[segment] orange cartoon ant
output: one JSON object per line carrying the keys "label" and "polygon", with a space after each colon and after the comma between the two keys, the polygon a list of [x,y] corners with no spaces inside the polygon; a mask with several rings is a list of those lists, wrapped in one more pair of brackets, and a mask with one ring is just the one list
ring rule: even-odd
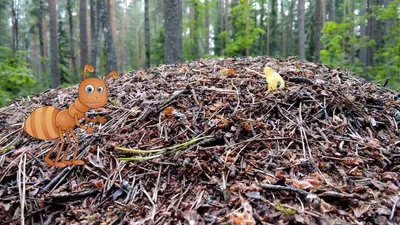
{"label": "orange cartoon ant", "polygon": [[[86,78],[86,71],[93,72],[94,68],[87,63],[84,68],[83,77],[83,81],[79,84],[78,91],[78,98],[70,105],[68,109],[61,110],[51,106],[44,106],[33,111],[26,120],[24,127],[24,131],[34,138],[45,140],[54,140],[54,144],[44,159],[47,164],[59,167],[64,167],[68,165],[83,165],[84,161],[76,159],[78,148],[78,140],[74,133],[73,129],[76,125],[88,133],[92,133],[93,129],[90,125],[84,126],[79,123],[78,119],[85,118],[85,121],[104,123],[106,118],[98,116],[92,120],[84,114],[90,109],[100,108],[108,102],[105,82],[111,75],[114,79],[118,79],[118,75],[116,71],[111,71],[103,80],[98,78]],[[69,136],[68,131],[72,136],[76,144],[73,157],[71,161],[66,160],[67,153],[69,149],[71,141]],[[58,143],[58,138],[61,138],[61,144],[54,162],[50,158],[51,155]],[[63,135],[64,133],[68,142],[66,151],[60,163],[58,161],[64,145],[64,140]]]}

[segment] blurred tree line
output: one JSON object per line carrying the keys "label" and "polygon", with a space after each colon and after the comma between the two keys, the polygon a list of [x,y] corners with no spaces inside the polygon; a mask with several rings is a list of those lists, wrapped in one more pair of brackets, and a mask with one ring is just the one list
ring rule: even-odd
{"label": "blurred tree line", "polygon": [[24,96],[51,88],[75,84],[81,81],[83,66],[87,63],[93,64],[96,70],[91,76],[102,76],[114,68],[119,73],[152,66],[208,57],[225,57],[265,55],[284,58],[297,55],[299,59],[321,63],[334,67],[344,67],[360,76],[381,84],[389,79],[388,88],[400,90],[400,0],[192,0],[10,0],[0,0],[0,106],[19,96]]}

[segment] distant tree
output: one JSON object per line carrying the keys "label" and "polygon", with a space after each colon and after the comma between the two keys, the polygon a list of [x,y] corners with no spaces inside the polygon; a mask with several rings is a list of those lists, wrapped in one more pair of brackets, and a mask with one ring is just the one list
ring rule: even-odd
{"label": "distant tree", "polygon": [[270,30],[271,38],[269,44],[270,44],[269,49],[270,47],[270,53],[271,55],[275,55],[276,52],[274,51],[277,51],[277,44],[276,40],[277,34],[277,12],[277,0],[270,0],[270,5],[271,5],[270,9],[271,23]]}
{"label": "distant tree", "polygon": [[[361,3],[360,11],[360,15],[362,19],[362,21],[360,25],[360,36],[362,40],[366,40],[367,38],[367,28],[366,26],[364,17],[366,16],[367,0],[362,0]],[[365,46],[361,46],[359,55],[360,59],[361,62],[365,65],[367,65],[367,47]]]}
{"label": "distant tree", "polygon": [[330,5],[329,20],[333,22],[336,22],[336,1],[334,0],[330,0]]}
{"label": "distant tree", "polygon": [[165,54],[164,59],[166,64],[171,64],[183,61],[183,51],[182,28],[182,0],[170,0],[165,2],[164,15],[164,24]]}
{"label": "distant tree", "polygon": [[298,55],[299,53],[299,59],[301,60],[305,60],[305,43],[306,39],[305,28],[305,0],[298,0],[298,18],[299,22],[298,27],[298,38],[299,42],[298,46],[299,50]]}
{"label": "distant tree", "polygon": [[315,31],[314,42],[315,46],[314,51],[315,49],[314,56],[314,62],[317,62],[317,64],[320,60],[320,44],[322,25],[322,0],[316,0],[315,13]]}
{"label": "distant tree", "polygon": [[82,70],[85,64],[89,63],[87,55],[88,55],[88,46],[87,27],[87,0],[80,0],[79,9],[79,19],[80,39],[80,69]]}
{"label": "distant tree", "polygon": [[140,49],[139,30],[139,19],[138,6],[139,2],[137,1],[136,1],[132,4],[134,4],[135,20],[135,39],[136,61],[136,68],[140,68]]}
{"label": "distant tree", "polygon": [[205,14],[205,32],[204,49],[204,54],[207,55],[209,54],[210,50],[210,15],[210,9],[209,0],[205,0],[204,2],[205,8],[204,6]]}
{"label": "distant tree", "polygon": [[75,50],[74,46],[75,46],[74,34],[74,30],[72,12],[72,7],[71,0],[67,0],[67,10],[69,26],[69,37],[70,52],[72,64],[73,70],[73,76],[76,77],[77,77],[77,71],[75,54]]}
{"label": "distant tree", "polygon": [[11,2],[11,21],[12,25],[11,27],[12,31],[13,47],[13,52],[16,53],[19,49],[19,3],[13,0]]}
{"label": "distant tree", "polygon": [[106,65],[106,71],[108,72],[112,70],[117,70],[116,55],[113,38],[111,32],[110,22],[107,11],[106,6],[106,0],[98,0],[98,9],[100,9],[99,13],[100,13],[101,22],[103,30],[105,46],[106,54],[105,53]]}
{"label": "distant tree", "polygon": [[286,57],[286,53],[285,38],[285,16],[286,18],[284,11],[284,2],[285,1],[281,0],[281,35],[282,47],[282,51],[281,49],[282,53],[282,58],[284,58]]}
{"label": "distant tree", "polygon": [[[97,0],[90,0],[90,10],[91,30],[91,42],[92,42],[91,46],[90,57],[90,61],[92,65],[95,68],[97,68],[97,64],[98,56],[99,51],[98,50],[99,46],[98,41],[99,43],[100,27],[99,4],[97,4]],[[97,71],[95,70],[91,75],[91,76],[96,77],[97,75]]]}
{"label": "distant tree", "polygon": [[145,8],[145,14],[144,12],[145,18],[144,17],[145,23],[145,47],[146,63],[146,67],[149,68],[150,66],[150,31],[149,14],[149,0],[144,0]]}
{"label": "distant tree", "polygon": [[60,77],[58,65],[59,60],[58,43],[57,19],[56,0],[48,0],[49,10],[49,14],[50,36],[50,57],[51,63],[50,67],[51,77],[51,88],[55,88],[59,86],[60,84]]}
{"label": "distant tree", "polygon": [[40,72],[39,77],[42,77],[41,74],[42,73],[46,74],[45,73],[46,68],[45,61],[45,50],[44,46],[43,29],[43,0],[35,0],[36,8],[37,6],[36,13],[37,20],[38,34],[39,41],[40,61]]}

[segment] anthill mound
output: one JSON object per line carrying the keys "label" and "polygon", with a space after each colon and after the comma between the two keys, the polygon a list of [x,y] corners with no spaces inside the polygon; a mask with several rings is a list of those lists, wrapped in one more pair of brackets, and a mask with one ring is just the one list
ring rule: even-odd
{"label": "anthill mound", "polygon": [[[121,74],[117,80],[108,79],[109,103],[101,110],[90,112],[89,115],[104,114],[108,120],[104,125],[94,124],[95,132],[89,135],[79,128],[75,128],[79,143],[79,157],[88,162],[83,166],[70,166],[63,168],[48,167],[42,160],[54,142],[36,140],[23,132],[21,128],[28,114],[40,106],[49,105],[65,109],[77,98],[77,87],[59,88],[14,101],[0,110],[0,144],[2,151],[0,158],[0,219],[3,224],[19,224],[22,217],[26,224],[331,224],[400,224],[399,175],[400,137],[399,133],[400,107],[400,94],[372,84],[345,71],[311,63],[300,62],[294,59],[280,60],[263,57],[248,58],[210,59],[172,65],[167,65]],[[268,94],[263,71],[264,66],[270,66],[281,74],[286,83],[285,89]],[[138,157],[115,147],[134,148],[144,150],[166,148],[163,152],[141,154],[139,160],[125,161],[118,158]],[[177,149],[176,145],[192,141]],[[76,144],[72,143],[69,158]]]}

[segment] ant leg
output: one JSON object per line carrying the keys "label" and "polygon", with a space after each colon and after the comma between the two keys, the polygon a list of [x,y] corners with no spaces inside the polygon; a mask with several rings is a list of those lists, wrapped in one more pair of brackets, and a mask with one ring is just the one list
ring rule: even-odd
{"label": "ant leg", "polygon": [[66,161],[66,158],[68,154],[69,149],[71,145],[71,140],[68,133],[68,130],[64,132],[66,136],[67,142],[68,143],[66,149],[66,150],[62,159],[61,162],[67,165],[71,165],[71,161]]}
{"label": "ant leg", "polygon": [[[61,162],[58,162],[60,154],[63,149],[65,141],[63,137],[63,134],[61,130],[60,126],[58,126],[58,133],[61,140],[61,145],[58,152],[54,162],[56,162],[53,164],[57,167],[61,167],[61,168],[66,166],[67,165]],[[66,152],[65,154],[67,154]]]}
{"label": "ant leg", "polygon": [[54,150],[58,143],[58,140],[56,139],[54,139],[54,144],[50,150],[46,155],[44,159],[44,161],[48,164],[52,166],[54,165],[54,163],[50,158],[50,156]]}
{"label": "ant leg", "polygon": [[83,165],[84,163],[85,162],[81,160],[77,160],[76,157],[78,150],[78,140],[75,135],[71,127],[69,127],[69,131],[71,134],[76,144],[73,157],[72,160],[71,159],[73,165]]}

